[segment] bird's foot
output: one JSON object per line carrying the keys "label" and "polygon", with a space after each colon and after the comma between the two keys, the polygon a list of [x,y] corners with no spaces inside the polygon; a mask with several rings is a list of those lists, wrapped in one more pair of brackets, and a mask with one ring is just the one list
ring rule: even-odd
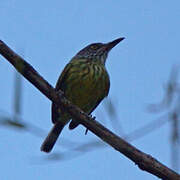
{"label": "bird's foot", "polygon": [[[96,118],[95,116],[89,115],[94,121]],[[88,128],[86,128],[85,134],[86,136],[88,132]]]}
{"label": "bird's foot", "polygon": [[88,132],[88,128],[86,128],[85,134],[86,136]]}
{"label": "bird's foot", "polygon": [[91,119],[92,118],[94,121],[96,118],[96,117],[91,115],[89,115]]}

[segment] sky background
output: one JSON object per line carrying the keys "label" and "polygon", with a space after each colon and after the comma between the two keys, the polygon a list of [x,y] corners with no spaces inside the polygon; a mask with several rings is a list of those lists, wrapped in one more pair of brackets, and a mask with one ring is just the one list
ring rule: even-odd
{"label": "sky background", "polygon": [[[122,131],[118,128],[113,128],[102,103],[93,114],[103,124],[114,132],[120,135],[123,133],[128,134],[141,127],[162,116],[162,114],[154,114],[148,113],[146,109],[148,104],[161,102],[165,90],[163,88],[169,77],[170,72],[174,64],[180,64],[180,52],[179,48],[180,36],[180,1],[176,0],[172,1],[153,0],[145,1],[116,1],[102,0],[98,1],[70,0],[37,1],[9,0],[1,0],[0,5],[0,38],[19,54],[23,56],[46,80],[54,86],[60,73],[71,58],[81,49],[87,45],[94,42],[107,42],[120,37],[125,37],[126,39],[114,48],[109,55],[106,66],[110,76],[111,84],[110,92],[109,96],[115,104],[118,115],[116,119],[121,126]],[[110,147],[96,149],[87,153],[72,152],[70,149],[80,144],[99,140],[96,136],[89,131],[87,136],[84,135],[85,127],[79,126],[75,131],[69,131],[67,127],[63,130],[59,141],[60,145],[56,145],[51,154],[47,155],[40,151],[40,147],[42,142],[52,125],[51,120],[50,108],[51,102],[26,80],[23,78],[22,107],[22,120],[46,131],[41,135],[35,136],[27,131],[16,131],[12,129],[1,127],[0,148],[1,162],[0,169],[1,167],[0,180],[23,179],[36,179],[40,180],[57,179],[64,179],[69,180],[73,179],[84,180],[101,179],[105,180],[118,179],[126,180],[133,179],[140,179],[153,180],[158,178],[146,172],[141,171],[134,163],[121,154]],[[168,123],[156,131],[140,139],[132,141],[132,144],[142,151],[151,155],[169,167],[171,167],[170,130],[171,130]],[[1,87],[0,91],[1,95],[0,106],[1,116],[9,117],[13,114],[14,73],[14,69],[1,55],[0,60],[0,77]],[[65,159],[56,155],[66,153]]]}

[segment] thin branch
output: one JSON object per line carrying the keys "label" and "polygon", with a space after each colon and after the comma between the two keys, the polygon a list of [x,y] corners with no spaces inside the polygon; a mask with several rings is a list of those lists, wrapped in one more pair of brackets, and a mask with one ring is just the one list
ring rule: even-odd
{"label": "thin branch", "polygon": [[22,92],[22,77],[19,73],[15,72],[15,78],[14,91],[15,89],[14,94],[14,104],[13,108],[14,112],[14,118],[13,116],[14,121],[17,121],[19,119],[21,112],[21,102],[22,96],[21,98]]}
{"label": "thin branch", "polygon": [[125,137],[122,139],[124,139],[129,142],[132,141],[136,140],[145,136],[146,135],[147,135],[152,132],[158,129],[164,125],[168,122],[169,122],[169,113],[168,115],[166,114],[157,119],[152,121],[141,127],[126,135],[122,137]]}
{"label": "thin branch", "polygon": [[178,171],[179,169],[179,147],[177,143],[179,138],[178,125],[179,121],[178,123],[179,119],[177,118],[179,118],[177,112],[173,112],[171,115],[170,119],[172,123],[171,138],[171,153],[172,151],[171,156],[172,167],[173,169]]}
{"label": "thin branch", "polygon": [[171,71],[169,79],[164,89],[165,91],[164,97],[163,98],[161,102],[157,104],[150,104],[148,107],[149,112],[158,113],[168,108],[172,105],[173,100],[175,96],[174,97],[175,92],[177,92],[179,88],[179,86],[177,82],[179,71],[179,66],[173,66],[172,70]]}
{"label": "thin branch", "polygon": [[37,88],[48,98],[55,103],[67,111],[70,115],[76,119],[83,125],[95,134],[104,141],[110,145],[115,149],[123,154],[137,164],[139,168],[157,176],[157,177],[161,178],[165,180],[179,180],[180,176],[175,172],[159,162],[155,159],[149,155],[142,152],[119,137],[103,126],[85,113],[79,108],[75,106],[71,103],[63,96],[63,92],[56,92],[52,86],[46,81],[36,72],[34,68],[18,55],[14,52],[2,41],[0,41],[0,54],[4,57],[28,80]]}

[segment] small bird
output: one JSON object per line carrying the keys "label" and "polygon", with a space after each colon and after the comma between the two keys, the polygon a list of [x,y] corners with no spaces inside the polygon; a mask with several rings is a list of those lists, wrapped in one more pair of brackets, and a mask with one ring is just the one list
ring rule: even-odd
{"label": "small bird", "polygon": [[[110,86],[110,82],[108,73],[105,67],[105,64],[109,51],[120,42],[125,38],[122,37],[108,43],[94,43],[87,46],[78,52],[65,67],[58,80],[55,89],[57,92],[60,90],[64,92],[64,96],[75,105],[82,109],[85,112],[90,115],[103,99],[108,95]],[[43,143],[41,147],[41,151],[47,152],[47,153],[51,151],[61,132],[65,125],[71,120],[69,125],[69,129],[74,129],[80,124],[74,119],[65,111],[61,108],[60,108],[54,103],[52,103],[52,121],[54,125],[46,138]]]}

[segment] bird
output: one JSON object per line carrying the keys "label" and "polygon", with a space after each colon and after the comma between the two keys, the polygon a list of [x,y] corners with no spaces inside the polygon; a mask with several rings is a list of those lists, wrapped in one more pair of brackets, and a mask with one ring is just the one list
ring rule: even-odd
{"label": "bird", "polygon": [[[56,92],[63,91],[65,97],[72,103],[80,108],[89,115],[93,112],[103,99],[108,95],[110,87],[110,79],[107,71],[105,65],[108,54],[112,48],[116,46],[120,42],[126,38],[122,37],[107,43],[94,43],[87,46],[78,52],[70,61],[65,67],[60,76],[56,84],[55,89]],[[73,118],[72,119],[71,115],[54,103],[52,103],[51,110],[51,118],[54,125],[44,141],[41,146],[41,151],[48,153],[51,151],[57,140],[61,132],[65,125],[69,123],[69,129],[71,130],[77,127],[80,123]]]}

